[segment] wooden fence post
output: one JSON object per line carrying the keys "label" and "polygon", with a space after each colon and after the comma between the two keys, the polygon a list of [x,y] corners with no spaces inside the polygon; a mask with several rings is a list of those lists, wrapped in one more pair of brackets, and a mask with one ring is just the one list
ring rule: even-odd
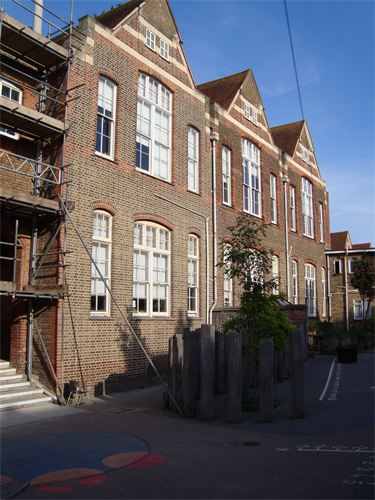
{"label": "wooden fence post", "polygon": [[213,420],[215,417],[214,402],[214,376],[215,362],[214,358],[215,348],[214,344],[215,338],[215,330],[213,325],[202,325],[201,330],[201,347],[200,352],[201,356],[200,363],[201,367],[200,380],[201,391],[200,392],[200,418],[204,420]]}
{"label": "wooden fence post", "polygon": [[271,422],[273,419],[273,339],[264,339],[260,341],[259,350],[260,357],[259,362],[260,362],[259,371],[259,410],[257,420],[259,422]]}
{"label": "wooden fence post", "polygon": [[215,334],[215,389],[217,394],[221,394],[225,393],[226,387],[226,336],[222,332],[216,331]]}
{"label": "wooden fence post", "polygon": [[291,402],[291,418],[304,418],[304,366],[305,344],[305,327],[304,322],[301,322],[297,329],[292,332],[290,341],[291,347],[291,389],[292,393]]}
{"label": "wooden fence post", "polygon": [[195,345],[195,332],[185,331],[183,335],[183,357],[182,380],[182,384],[183,392],[182,396],[183,404],[183,412],[185,417],[193,417],[195,414],[196,373],[197,368],[196,364]]}
{"label": "wooden fence post", "polygon": [[242,336],[240,332],[234,331],[230,331],[227,336],[227,416],[226,421],[232,423],[237,423],[241,422],[242,411]]}
{"label": "wooden fence post", "polygon": [[182,408],[182,380],[183,358],[183,340],[181,334],[175,334],[173,337],[173,343],[172,341],[173,349],[173,356],[172,385],[172,393],[178,405]]}

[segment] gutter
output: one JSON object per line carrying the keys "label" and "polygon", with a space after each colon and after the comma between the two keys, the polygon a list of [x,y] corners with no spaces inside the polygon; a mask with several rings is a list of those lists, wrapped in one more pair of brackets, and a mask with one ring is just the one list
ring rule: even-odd
{"label": "gutter", "polygon": [[216,194],[216,135],[214,130],[211,126],[210,131],[211,155],[212,179],[212,240],[213,238],[212,245],[212,260],[213,258],[212,267],[212,283],[213,287],[212,296],[212,301],[211,306],[208,313],[208,324],[212,324],[212,317],[213,311],[216,306],[217,302],[217,217]]}

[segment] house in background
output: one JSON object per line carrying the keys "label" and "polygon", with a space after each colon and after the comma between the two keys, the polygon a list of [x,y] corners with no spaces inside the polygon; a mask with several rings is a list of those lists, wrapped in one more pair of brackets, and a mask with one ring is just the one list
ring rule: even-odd
{"label": "house in background", "polygon": [[[355,322],[363,319],[367,309],[367,302],[363,308],[363,303],[357,290],[353,289],[350,283],[353,267],[353,263],[363,255],[367,256],[374,270],[375,270],[375,248],[369,243],[365,243],[353,244],[348,231],[339,232],[331,233],[331,247],[326,252],[329,287],[329,297],[328,306],[329,312],[328,319],[338,325],[342,325],[348,330]],[[367,318],[373,314],[373,305],[368,309]]]}
{"label": "house in background", "polygon": [[[326,265],[324,248],[329,245],[329,212],[327,187],[321,176],[307,124],[303,121],[270,128],[254,76],[251,69],[197,86],[193,78],[171,8],[166,0],[132,0],[96,17],[82,17],[76,30],[59,44],[2,13],[2,42],[20,52],[23,43],[32,43],[36,68],[30,71],[30,51],[21,69],[22,58],[8,58],[1,99],[2,150],[0,175],[4,186],[1,199],[7,223],[4,227],[2,257],[23,265],[11,273],[5,264],[1,291],[5,334],[1,354],[13,366],[37,379],[53,392],[71,379],[79,380],[89,392],[98,394],[148,382],[152,373],[148,361],[123,320],[124,313],[158,369],[166,371],[169,339],[174,333],[209,322],[220,324],[220,317],[239,305],[240,289],[216,267],[224,244],[231,245],[228,229],[242,213],[269,224],[266,245],[274,251],[272,275],[279,280],[279,288],[293,304],[307,304],[309,317],[326,317]],[[10,179],[23,173],[27,186],[15,181],[5,189]],[[15,217],[20,210],[18,231]],[[81,89],[79,100],[73,89]]]}

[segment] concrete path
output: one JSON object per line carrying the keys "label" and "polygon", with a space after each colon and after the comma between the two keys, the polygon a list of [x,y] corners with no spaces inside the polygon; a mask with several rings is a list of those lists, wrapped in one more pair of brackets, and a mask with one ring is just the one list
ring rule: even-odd
{"label": "concrete path", "polygon": [[246,413],[241,424],[227,424],[220,418],[210,423],[185,418],[163,411],[161,388],[157,387],[119,394],[75,408],[34,409],[27,414],[21,410],[13,412],[14,417],[2,416],[2,453],[3,497],[15,495],[19,498],[307,498],[373,498],[374,489],[373,419],[374,399],[373,354],[361,354],[357,364],[350,365],[332,364],[333,357],[317,357],[307,363],[305,372],[306,390],[306,418],[299,420],[290,420],[288,403],[289,383],[277,384],[275,398],[282,402],[273,423],[256,424],[256,413]]}

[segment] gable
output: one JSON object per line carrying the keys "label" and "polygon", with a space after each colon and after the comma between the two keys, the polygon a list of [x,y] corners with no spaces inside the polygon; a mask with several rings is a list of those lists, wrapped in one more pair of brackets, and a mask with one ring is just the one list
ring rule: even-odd
{"label": "gable", "polygon": [[256,107],[263,106],[262,100],[259,91],[252,71],[248,70],[245,78],[242,84],[241,89],[241,95],[248,101],[252,104],[256,106]]}
{"label": "gable", "polygon": [[145,20],[170,39],[176,37],[180,38],[179,34],[170,10],[167,5],[165,0],[149,0],[144,3],[140,10],[140,13]]}

